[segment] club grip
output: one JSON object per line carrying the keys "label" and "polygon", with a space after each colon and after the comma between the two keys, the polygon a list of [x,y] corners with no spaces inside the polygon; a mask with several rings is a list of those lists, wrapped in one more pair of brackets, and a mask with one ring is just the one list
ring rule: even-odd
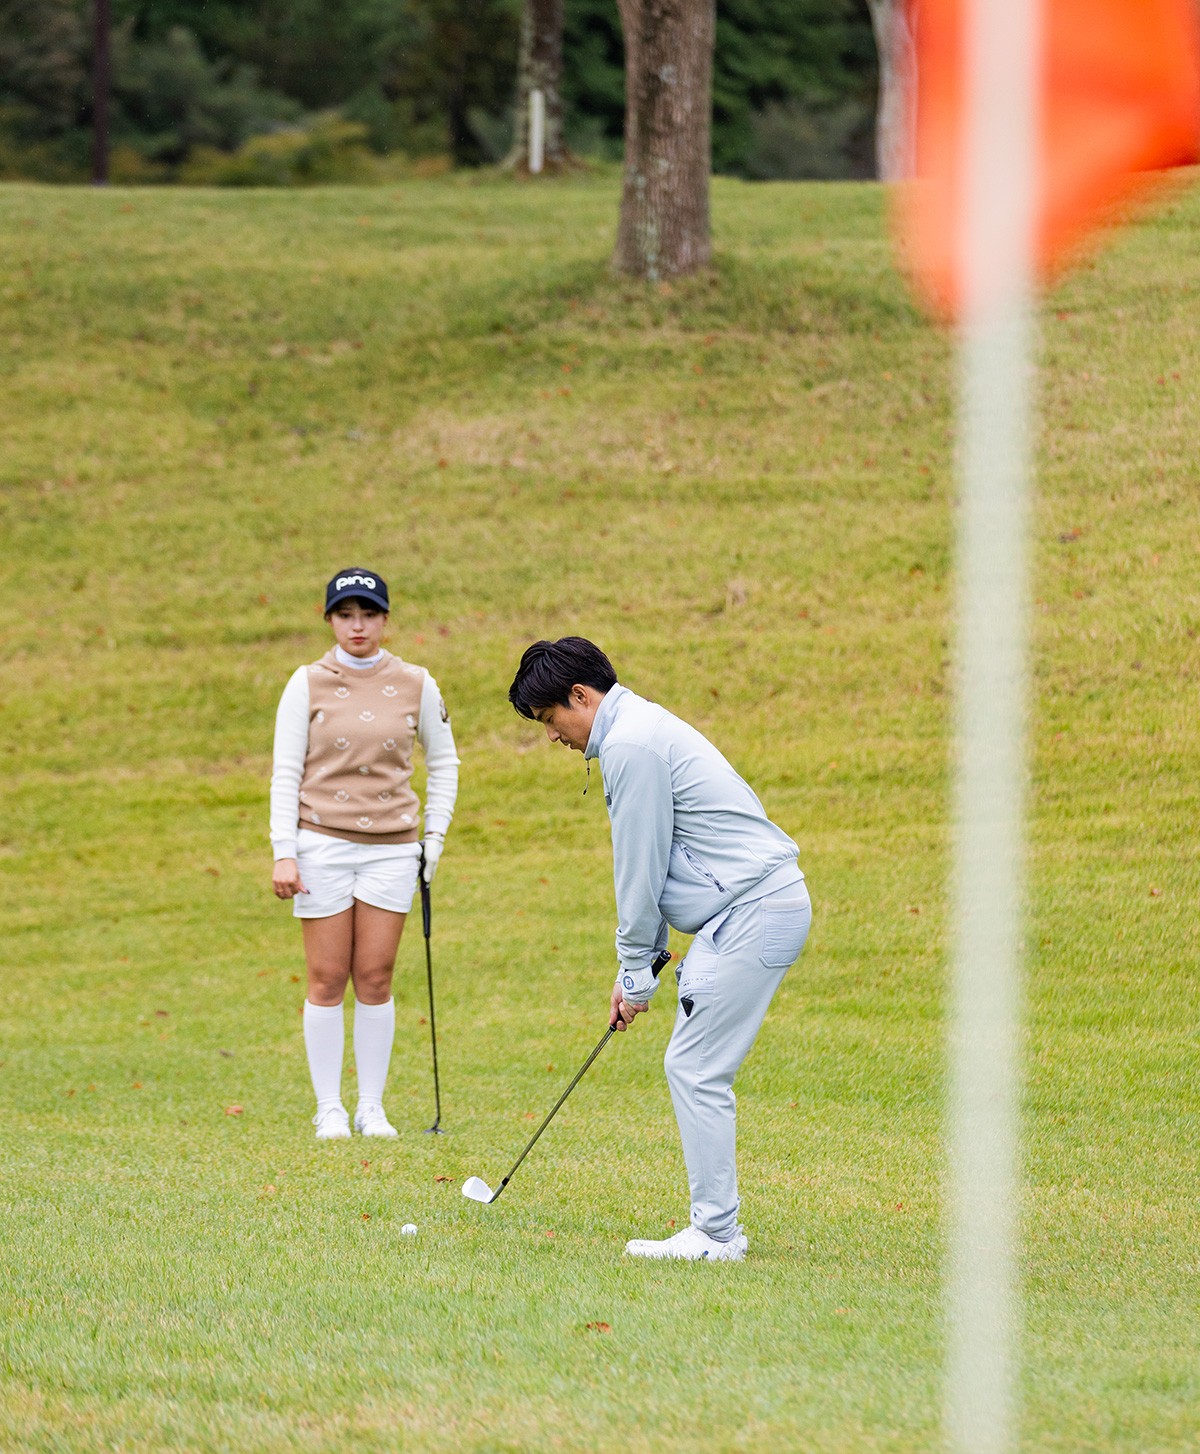
{"label": "club grip", "polygon": [[430,885],[426,882],[424,874],[425,860],[424,844],[422,842],[418,868],[418,880],[420,892],[423,928],[424,937],[428,940],[431,934],[431,902]]}
{"label": "club grip", "polygon": [[651,968],[652,974],[656,980],[662,971],[670,962],[672,958],[670,951],[663,950],[656,957],[652,963]]}

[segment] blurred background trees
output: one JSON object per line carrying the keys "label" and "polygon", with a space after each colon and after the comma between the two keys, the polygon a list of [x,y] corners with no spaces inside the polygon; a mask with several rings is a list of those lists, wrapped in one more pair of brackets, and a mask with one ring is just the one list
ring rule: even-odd
{"label": "blurred background trees", "polygon": [[[371,172],[499,163],[513,147],[522,0],[113,0],[111,139],[113,180],[295,181]],[[717,0],[712,125],[714,170],[747,177],[857,177],[873,175],[877,60],[867,0]],[[90,158],[92,0],[3,0],[0,10],[0,177],[84,180]],[[567,147],[581,157],[614,162],[623,154],[624,50],[616,0],[564,0],[562,115]]]}

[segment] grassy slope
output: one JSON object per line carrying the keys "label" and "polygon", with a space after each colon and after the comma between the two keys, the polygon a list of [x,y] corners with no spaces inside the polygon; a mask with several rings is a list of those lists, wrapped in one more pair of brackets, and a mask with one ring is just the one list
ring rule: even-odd
{"label": "grassy slope", "polygon": [[[256,195],[0,189],[0,359],[4,397],[1,743],[10,786],[0,848],[6,911],[0,1062],[4,1130],[1,1444],[37,1450],[529,1448],[926,1450],[938,1442],[940,1150],[951,448],[948,343],[916,317],[891,269],[877,191],[858,187],[716,187],[717,278],[646,295],[605,277],[616,199],[607,183],[527,189],[438,183],[383,191]],[[1060,290],[1047,310],[1037,545],[1037,683],[1028,1059],[1025,1440],[1030,1449],[1168,1450],[1200,1440],[1194,1226],[1195,840],[1196,402],[1200,206],[1192,199],[1135,230]],[[671,996],[604,1056],[493,1211],[463,1203],[455,1183],[470,1172],[498,1178],[600,1032],[611,953],[611,894],[602,803],[506,708],[504,688],[527,640],[576,629],[603,641],[626,678],[710,731],[800,840],[818,911],[811,946],[782,993],[741,1082],[743,1195],[754,1255],[742,1269],[623,1266],[620,1242],[686,1214],[679,1153],[659,1066]],[[287,672],[324,649],[316,595],[332,568],[377,561],[394,585],[396,648],[433,668],[451,703],[464,763],[460,811],[436,892],[435,937],[447,1139],[421,1138],[431,1110],[420,937],[402,945],[392,1146],[313,1146],[299,1024],[299,936],[265,891],[264,801],[272,711]]]}

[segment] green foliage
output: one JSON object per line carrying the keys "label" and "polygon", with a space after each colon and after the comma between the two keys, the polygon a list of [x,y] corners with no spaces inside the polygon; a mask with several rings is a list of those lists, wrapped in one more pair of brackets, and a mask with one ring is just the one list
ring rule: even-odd
{"label": "green foliage", "polygon": [[750,142],[745,152],[741,170],[751,179],[770,180],[839,179],[863,171],[862,159],[872,117],[868,104],[855,99],[845,99],[829,106],[812,107],[799,100],[769,102],[764,109],[749,115]]}
{"label": "green foliage", "polygon": [[[161,180],[195,148],[235,150],[250,136],[296,121],[304,112],[298,102],[260,87],[250,66],[230,59],[208,59],[193,33],[182,26],[173,26],[162,35],[139,39],[129,18],[113,34],[111,133],[116,150],[114,180]],[[89,10],[78,0],[18,0],[0,21],[0,174],[32,176],[47,180],[81,180],[86,174],[91,139],[86,128],[91,105]]]}
{"label": "green foliage", "polygon": [[113,96],[119,108],[116,134],[139,138],[145,154],[168,163],[180,163],[196,148],[235,151],[250,137],[296,121],[303,113],[299,103],[258,86],[254,71],[248,65],[209,61],[191,31],[173,26],[162,40],[126,45],[124,57],[116,71]]}
{"label": "green foliage", "polygon": [[[607,275],[618,184],[590,177],[530,189],[484,177],[378,188],[259,192],[0,188],[0,356],[6,411],[0,453],[0,742],[6,791],[0,834],[0,1448],[37,1454],[509,1454],[558,1449],[620,1454],[928,1454],[941,1441],[946,907],[953,623],[952,340],[917,316],[890,261],[882,188],[715,182],[716,271],[651,291]],[[1031,817],[1022,1162],[1021,1446],[1039,1454],[1142,1454],[1200,1448],[1200,1329],[1195,1282],[1196,972],[1197,597],[1200,197],[1131,230],[1058,289],[1043,311],[1032,572]],[[501,1176],[598,1037],[611,983],[613,904],[603,796],[507,706],[518,653],[532,638],[582,630],[602,641],[626,679],[707,731],[799,840],[816,907],[811,945],[786,981],[738,1084],[742,1191],[752,1253],[741,1267],[627,1266],[620,1243],[686,1216],[686,1186],[661,1065],[673,990],[598,1060],[495,1208],[465,1204],[460,1179]],[[463,789],[433,897],[445,1138],[422,1136],[433,1110],[418,917],[401,946],[397,1051],[388,1096],[398,1142],[316,1147],[300,1029],[300,935],[267,886],[266,792],[273,712],[286,676],[325,649],[319,590],[334,568],[364,558],[392,571],[394,647],[434,670],[455,716]]]}
{"label": "green foliage", "polygon": [[[714,96],[714,165],[719,172],[784,178],[871,175],[870,124],[876,85],[874,44],[865,0],[718,0]],[[766,129],[778,138],[780,115],[793,117],[793,124],[804,114],[823,139],[815,144],[805,140],[803,127],[796,128],[796,156],[813,158],[809,167],[784,154],[773,171],[765,171],[762,129],[754,120],[767,112],[774,114]],[[856,112],[864,119],[847,128],[845,117]],[[747,160],[757,153],[756,170]]]}
{"label": "green foliage", "polygon": [[286,186],[363,181],[372,179],[374,158],[366,145],[367,127],[332,115],[317,116],[308,126],[252,137],[232,155],[212,147],[197,147],[181,170],[180,180],[190,184],[232,186]]}
{"label": "green foliage", "polygon": [[[297,125],[303,113],[335,111],[366,126],[372,149],[406,158],[449,155],[459,164],[494,162],[506,153],[514,91],[520,0],[162,0],[115,0],[113,136],[116,144],[142,154],[144,177],[171,177],[194,148],[202,149],[202,172],[211,165],[210,149],[236,152],[251,136]],[[754,176],[859,176],[870,170],[874,67],[873,44],[864,0],[720,0],[714,78],[713,157],[717,171]],[[67,178],[87,174],[91,0],[11,0],[0,19],[0,174]],[[624,102],[623,47],[615,0],[567,0],[564,90],[568,142],[576,151],[605,160],[620,156]]]}
{"label": "green foliage", "polygon": [[469,120],[470,109],[497,116],[509,105],[514,85],[519,0],[349,0],[333,6],[326,0],[256,0],[249,4],[220,0],[139,0],[126,8],[136,19],[139,35],[160,36],[172,25],[187,25],[211,54],[232,57],[250,66],[267,87],[295,98],[309,109],[336,108],[369,126],[372,145],[379,151],[397,150],[415,156],[449,151],[460,163],[486,161],[486,151]]}
{"label": "green foliage", "polygon": [[[871,124],[876,83],[876,64],[869,14],[862,0],[718,0],[714,70],[713,158],[716,171],[754,177],[844,177],[869,175],[872,163]],[[611,142],[621,141],[624,112],[624,55],[616,0],[567,0],[564,92],[572,118],[599,121],[601,134]]]}
{"label": "green foliage", "polygon": [[83,68],[89,44],[84,14],[76,0],[9,0],[0,12],[0,104],[7,112],[11,123],[18,120],[31,136],[53,136],[73,126],[84,103]]}
{"label": "green foliage", "polygon": [[76,180],[85,171],[88,153],[86,138],[78,132],[78,123],[85,112],[89,95],[86,72],[88,38],[84,14],[76,0],[11,0],[0,8],[0,179],[26,177],[46,181]]}

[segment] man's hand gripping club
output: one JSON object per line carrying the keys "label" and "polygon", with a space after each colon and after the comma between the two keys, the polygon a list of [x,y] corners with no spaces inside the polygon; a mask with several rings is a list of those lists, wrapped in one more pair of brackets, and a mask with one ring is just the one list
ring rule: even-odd
{"label": "man's hand gripping club", "polygon": [[[610,1004],[610,1028],[623,1032],[632,1024],[635,1016],[647,1010],[649,999],[656,989],[659,975],[672,958],[669,951],[663,950],[656,957],[649,968],[636,974],[626,971],[620,972],[613,989]],[[645,997],[627,999],[626,995]]]}

